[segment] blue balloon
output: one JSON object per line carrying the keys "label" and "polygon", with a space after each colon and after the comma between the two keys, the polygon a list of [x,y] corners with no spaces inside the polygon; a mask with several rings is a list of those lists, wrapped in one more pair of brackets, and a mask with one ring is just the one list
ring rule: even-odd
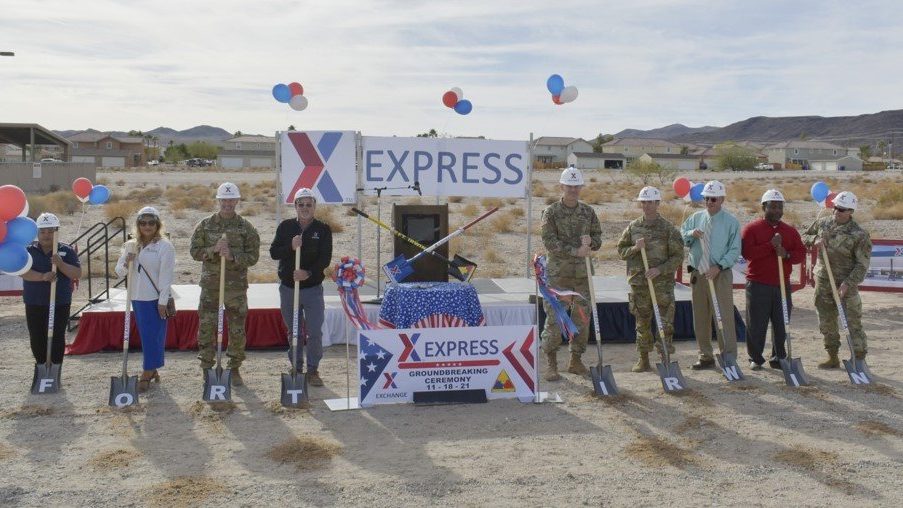
{"label": "blue balloon", "polygon": [[703,183],[697,183],[691,187],[690,192],[690,197],[691,201],[696,202],[703,200],[702,190],[703,191],[705,184]]}
{"label": "blue balloon", "polygon": [[[29,244],[36,238],[38,231],[35,221],[26,216],[24,217],[19,217],[7,222],[7,234],[5,238],[5,243],[11,243],[25,246]],[[7,271],[16,271],[14,270],[4,270]]]}
{"label": "blue balloon", "polygon": [[15,272],[20,270],[26,266],[29,256],[25,246],[21,244],[6,241],[0,245],[0,271],[9,272]]}
{"label": "blue balloon", "polygon": [[98,205],[106,203],[109,199],[110,195],[109,189],[103,185],[95,185],[89,194],[88,199],[89,203],[94,205]]}
{"label": "blue balloon", "polygon": [[458,113],[462,115],[466,115],[471,112],[473,107],[471,102],[466,99],[462,99],[455,104],[454,110]]}
{"label": "blue balloon", "polygon": [[564,81],[562,77],[557,74],[552,74],[547,80],[547,88],[550,93],[555,96],[560,95],[560,94],[564,87]]}
{"label": "blue balloon", "polygon": [[825,200],[830,192],[830,188],[826,183],[822,181],[818,181],[811,186],[810,193],[814,200],[819,203]]}
{"label": "blue balloon", "polygon": [[291,92],[288,86],[280,83],[274,86],[272,90],[272,95],[278,102],[283,103],[289,103],[291,98]]}

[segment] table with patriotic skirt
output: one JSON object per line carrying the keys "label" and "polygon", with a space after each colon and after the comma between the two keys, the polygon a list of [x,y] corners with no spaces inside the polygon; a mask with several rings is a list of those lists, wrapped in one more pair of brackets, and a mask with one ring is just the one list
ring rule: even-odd
{"label": "table with patriotic skirt", "polygon": [[430,328],[480,326],[485,325],[485,320],[476,290],[471,284],[439,282],[396,283],[388,287],[384,295],[379,315],[379,321],[382,326],[393,328]]}

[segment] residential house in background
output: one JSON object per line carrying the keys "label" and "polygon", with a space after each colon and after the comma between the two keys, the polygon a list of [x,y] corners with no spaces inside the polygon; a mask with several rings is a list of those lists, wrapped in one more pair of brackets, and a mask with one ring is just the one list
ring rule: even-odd
{"label": "residential house in background", "polygon": [[782,165],[793,164],[801,165],[804,169],[808,169],[810,161],[821,161],[836,160],[848,155],[847,148],[829,143],[818,141],[803,141],[795,140],[782,142],[770,145],[763,149],[767,158],[768,163],[777,163]]}
{"label": "residential house in background", "polygon": [[118,136],[107,133],[86,131],[71,136],[67,138],[72,144],[71,161],[75,163],[87,163],[92,164],[96,167],[117,168],[140,167],[146,165],[144,138],[137,136]]}
{"label": "residential house in background", "polygon": [[275,168],[275,158],[276,140],[274,136],[242,135],[223,141],[223,147],[218,156],[219,166],[225,169],[258,168]]}
{"label": "residential house in background", "polygon": [[575,152],[586,153],[593,152],[593,146],[588,142],[581,138],[543,136],[534,141],[533,150],[534,161],[546,164],[550,164],[559,163],[563,165],[568,162],[568,156]]}
{"label": "residential house in background", "polygon": [[644,154],[680,154],[681,150],[681,146],[665,140],[650,138],[616,138],[602,145],[602,149],[603,153],[614,153],[623,154],[627,159],[628,163]]}
{"label": "residential house in background", "polygon": [[[700,169],[701,156],[695,155],[683,155],[679,153],[675,154],[654,154],[644,153],[638,157],[638,160],[648,163],[654,163],[666,169],[682,171],[694,171]],[[714,166],[707,166],[711,168]]]}
{"label": "residential house in background", "polygon": [[857,156],[853,155],[846,155],[836,159],[820,160],[812,159],[808,160],[808,168],[811,170],[836,171],[862,171],[864,161]]}
{"label": "residential house in background", "polygon": [[567,162],[568,166],[573,166],[579,169],[615,169],[622,170],[625,168],[627,160],[623,154],[611,153],[579,152],[573,152],[567,156]]}

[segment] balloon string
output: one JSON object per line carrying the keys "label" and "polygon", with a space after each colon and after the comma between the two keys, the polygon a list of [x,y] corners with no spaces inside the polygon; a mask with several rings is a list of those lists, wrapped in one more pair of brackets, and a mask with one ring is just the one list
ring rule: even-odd
{"label": "balloon string", "polygon": [[83,220],[86,212],[86,203],[82,201],[82,211],[77,228],[75,234],[75,236],[73,242],[77,239],[81,229]]}

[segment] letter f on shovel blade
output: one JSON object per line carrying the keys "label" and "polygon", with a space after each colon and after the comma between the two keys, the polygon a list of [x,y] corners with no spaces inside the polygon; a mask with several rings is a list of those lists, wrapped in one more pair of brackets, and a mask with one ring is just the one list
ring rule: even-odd
{"label": "letter f on shovel blade", "polygon": [[60,389],[61,381],[61,364],[36,364],[34,371],[33,380],[31,388],[31,393],[36,395],[41,394],[57,393]]}

